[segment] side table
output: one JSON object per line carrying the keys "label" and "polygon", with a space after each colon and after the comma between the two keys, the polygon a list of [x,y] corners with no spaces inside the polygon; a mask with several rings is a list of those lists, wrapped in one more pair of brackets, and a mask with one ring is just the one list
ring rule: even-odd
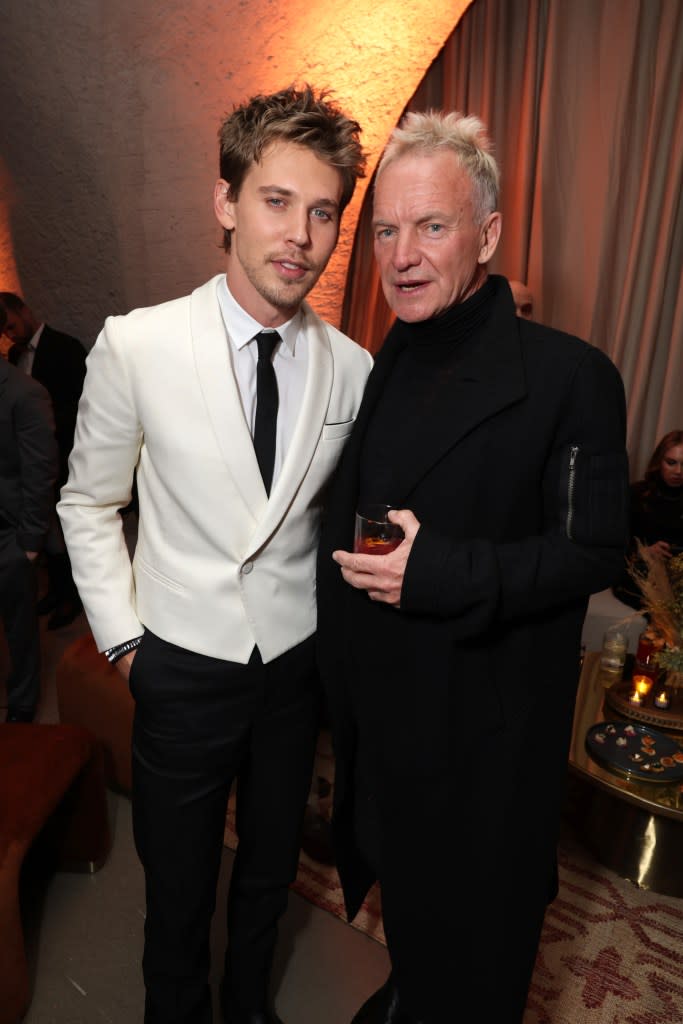
{"label": "side table", "polygon": [[[585,748],[585,736],[591,725],[608,720],[620,720],[619,714],[605,704],[607,681],[600,669],[598,651],[586,655],[579,680],[569,758],[569,767],[572,799],[568,803],[567,813],[581,841],[599,862],[640,886],[665,895],[683,898],[683,782],[662,783],[623,776],[596,763]],[[680,733],[671,733],[672,738],[681,743]]]}

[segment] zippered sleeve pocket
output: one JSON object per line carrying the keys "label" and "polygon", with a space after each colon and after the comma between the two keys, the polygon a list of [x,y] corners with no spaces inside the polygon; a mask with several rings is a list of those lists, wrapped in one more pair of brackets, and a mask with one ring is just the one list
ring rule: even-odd
{"label": "zippered sleeve pocket", "polygon": [[629,492],[628,487],[629,471],[627,454],[623,452],[592,453],[577,445],[570,445],[566,454],[565,470],[562,474],[560,500],[565,509],[565,532],[569,539],[579,544],[616,546],[628,544],[629,536]]}

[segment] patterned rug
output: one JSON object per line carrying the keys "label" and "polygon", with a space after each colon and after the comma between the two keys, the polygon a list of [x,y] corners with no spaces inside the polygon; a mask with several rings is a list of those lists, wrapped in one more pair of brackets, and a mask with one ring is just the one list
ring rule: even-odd
{"label": "patterned rug", "polygon": [[681,1024],[683,1020],[683,901],[642,890],[595,863],[577,844],[565,839],[560,849],[560,893],[547,912],[523,1024]]}

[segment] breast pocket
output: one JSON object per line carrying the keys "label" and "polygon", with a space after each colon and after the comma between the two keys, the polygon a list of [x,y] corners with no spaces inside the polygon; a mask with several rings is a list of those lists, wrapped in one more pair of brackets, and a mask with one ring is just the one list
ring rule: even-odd
{"label": "breast pocket", "polygon": [[322,441],[344,440],[350,436],[355,421],[352,420],[335,423],[328,423],[324,424],[322,434]]}

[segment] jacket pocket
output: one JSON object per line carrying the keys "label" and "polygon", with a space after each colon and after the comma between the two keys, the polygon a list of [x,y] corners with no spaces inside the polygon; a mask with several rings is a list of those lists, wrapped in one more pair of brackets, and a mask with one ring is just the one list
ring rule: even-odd
{"label": "jacket pocket", "polygon": [[578,445],[571,445],[567,451],[561,486],[561,502],[565,509],[565,528],[568,539],[580,544],[609,546],[626,544],[629,538],[628,459],[625,452],[589,453]]}
{"label": "jacket pocket", "polygon": [[352,430],[355,420],[350,420],[337,423],[327,423],[323,425],[322,436],[322,441],[342,439],[348,437]]}
{"label": "jacket pocket", "polygon": [[140,556],[136,553],[134,560],[134,565],[135,573],[142,573],[172,590],[178,593],[184,593],[186,589],[182,584],[158,571],[150,565]]}

